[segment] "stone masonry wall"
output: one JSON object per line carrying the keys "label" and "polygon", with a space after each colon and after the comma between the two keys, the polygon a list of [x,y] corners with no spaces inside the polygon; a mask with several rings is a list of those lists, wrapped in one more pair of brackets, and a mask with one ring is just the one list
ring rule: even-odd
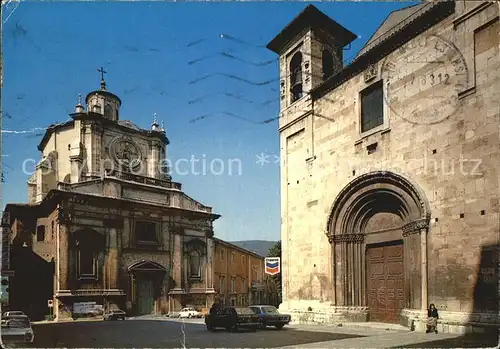
{"label": "stone masonry wall", "polygon": [[[421,188],[430,204],[432,216],[428,240],[428,301],[436,304],[439,309],[451,312],[477,312],[478,295],[474,293],[484,276],[491,276],[488,282],[493,283],[499,274],[488,266],[480,267],[483,250],[498,243],[499,202],[498,181],[500,167],[499,134],[500,111],[497,99],[500,86],[499,27],[498,21],[490,23],[498,14],[498,7],[491,4],[466,18],[457,5],[457,12],[391,54],[387,59],[394,63],[392,69],[403,81],[391,80],[391,95],[387,96],[388,87],[384,84],[384,125],[371,135],[361,135],[359,125],[361,100],[358,93],[368,86],[361,73],[313,103],[314,115],[306,115],[301,121],[295,121],[312,109],[310,97],[306,96],[281,113],[280,128],[281,158],[283,273],[284,300],[288,309],[302,309],[324,307],[330,304],[332,287],[331,248],[325,233],[329,213],[335,197],[351,181],[362,174],[379,170],[393,171],[410,179]],[[430,39],[434,34],[457,47],[454,55],[460,59],[435,69],[430,62],[412,66],[408,62],[432,57],[441,46]],[[413,71],[417,84],[430,83],[430,74],[452,74],[455,68],[463,71],[465,66],[466,77],[455,77],[457,91],[466,91],[453,103],[456,90],[448,86],[432,89],[412,86],[409,77]],[[452,115],[432,125],[425,124],[425,119],[406,120],[407,116],[418,118],[419,111],[424,117],[435,113],[434,117]],[[377,66],[378,76],[387,79],[382,59]],[[377,142],[376,152],[368,154],[366,147]]]}

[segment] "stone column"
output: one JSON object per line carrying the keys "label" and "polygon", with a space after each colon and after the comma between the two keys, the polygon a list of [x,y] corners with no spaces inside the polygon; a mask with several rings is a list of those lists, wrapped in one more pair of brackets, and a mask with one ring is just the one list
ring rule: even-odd
{"label": "stone column", "polygon": [[147,174],[148,177],[155,178],[159,178],[159,167],[160,161],[161,145],[159,142],[153,141],[151,144],[150,153],[149,170]]}
{"label": "stone column", "polygon": [[[414,295],[420,287],[420,306],[421,310],[426,310],[428,298],[427,295],[428,284],[427,265],[427,232],[429,225],[429,218],[422,218],[405,224],[402,228],[404,241],[405,265],[405,275],[414,275],[413,271],[420,271],[420,286],[419,281],[409,277],[406,277],[406,283],[409,283],[409,291],[411,292],[411,296],[409,300],[409,306],[413,308],[418,308],[418,295]],[[417,234],[420,234],[420,245],[418,242],[418,238]],[[420,263],[416,262],[420,256]]]}
{"label": "stone column", "polygon": [[94,124],[92,128],[93,134],[92,161],[93,170],[92,173],[94,175],[98,175],[98,176],[102,175],[101,171],[103,170],[101,165],[102,143],[102,136],[104,132],[103,128],[99,124]]}
{"label": "stone column", "polygon": [[336,250],[336,245],[334,237],[334,235],[328,235],[328,240],[331,245],[332,263],[331,261],[332,269],[332,300],[332,305],[336,306],[337,304],[337,284],[336,280],[337,274],[337,268],[336,253],[335,248]]}
{"label": "stone column", "polygon": [[76,156],[71,156],[70,159],[70,179],[71,183],[76,183],[80,182],[81,178],[82,170],[82,159],[80,155]]}
{"label": "stone column", "polygon": [[72,267],[69,263],[69,252],[68,235],[69,237],[68,230],[66,224],[58,224],[59,256],[59,284],[60,290],[68,290],[69,278],[69,268]]}
{"label": "stone column", "polygon": [[93,150],[94,146],[94,143],[92,135],[92,129],[91,125],[85,125],[83,128],[83,141],[85,148],[86,152],[85,153],[86,157],[84,160],[86,165],[84,169],[87,173],[88,174],[92,174],[94,170],[93,163],[94,165],[94,154]]}
{"label": "stone column", "polygon": [[108,240],[109,238],[108,247],[106,265],[106,276],[107,274],[105,289],[117,289],[117,281],[119,277],[118,258],[118,252],[117,229],[115,228],[108,228]]}
{"label": "stone column", "polygon": [[[337,290],[335,290],[335,305],[341,305],[345,306],[354,305],[362,305],[364,301],[363,291],[365,287],[364,276],[365,278],[364,263],[364,234],[337,234],[328,238],[333,243],[334,249],[339,245],[340,282],[334,279],[335,287],[340,283],[339,292],[337,296]],[[334,250],[334,267],[336,270],[337,264],[336,258],[338,253]],[[334,274],[336,277],[337,269]]]}
{"label": "stone column", "polygon": [[182,263],[183,261],[183,240],[182,235],[177,233],[173,233],[173,256],[172,267],[173,265],[172,275],[175,285],[174,289],[178,290],[183,289],[183,283],[182,285],[183,277]]}
{"label": "stone column", "polygon": [[421,281],[422,295],[421,294],[422,300],[421,309],[426,311],[428,302],[428,281],[427,270],[428,272],[427,265],[427,228],[420,229],[421,255],[421,268],[422,274],[421,272],[422,277]]}
{"label": "stone column", "polygon": [[213,283],[213,241],[211,238],[207,238],[206,257],[206,277],[205,275],[206,283],[206,288],[211,288],[212,290],[214,286]]}

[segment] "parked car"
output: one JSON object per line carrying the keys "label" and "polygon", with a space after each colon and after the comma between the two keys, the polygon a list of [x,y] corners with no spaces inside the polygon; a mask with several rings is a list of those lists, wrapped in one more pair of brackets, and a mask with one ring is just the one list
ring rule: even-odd
{"label": "parked car", "polygon": [[182,318],[188,318],[201,317],[202,315],[202,314],[193,308],[183,308],[179,313],[179,317]]}
{"label": "parked car", "polygon": [[120,310],[111,310],[111,311],[104,313],[104,318],[103,316],[104,321],[121,320],[125,320],[126,316],[126,314],[124,311]]}
{"label": "parked car", "polygon": [[3,313],[2,317],[17,316],[24,316],[27,315],[23,312],[21,311],[8,311]]}
{"label": "parked car", "polygon": [[241,328],[246,328],[255,333],[259,325],[259,318],[249,307],[227,307],[222,309],[221,309],[215,314],[210,314],[205,317],[205,323],[208,331],[213,331],[217,328],[224,328],[228,331],[235,331]]}
{"label": "parked car", "polygon": [[34,339],[34,333],[31,324],[30,319],[25,315],[11,315],[6,317],[1,320],[1,338],[3,343],[33,343]]}
{"label": "parked car", "polygon": [[273,306],[269,305],[253,305],[249,307],[259,316],[259,327],[264,328],[268,326],[273,326],[278,329],[281,329],[287,324],[291,321],[291,316],[286,314],[280,314],[277,308]]}

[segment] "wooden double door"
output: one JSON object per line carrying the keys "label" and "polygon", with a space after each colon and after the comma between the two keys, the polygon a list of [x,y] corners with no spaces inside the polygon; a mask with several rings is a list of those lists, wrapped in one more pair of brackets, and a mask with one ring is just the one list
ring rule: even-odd
{"label": "wooden double door", "polygon": [[381,245],[367,246],[366,254],[367,280],[367,297],[370,316],[370,321],[378,322],[399,323],[399,315],[405,304],[404,285],[405,280],[404,273],[404,251],[402,242],[398,241]]}
{"label": "wooden double door", "polygon": [[137,287],[138,315],[148,315],[154,313],[154,302],[155,304],[154,295],[154,281],[147,279],[139,279],[137,282]]}

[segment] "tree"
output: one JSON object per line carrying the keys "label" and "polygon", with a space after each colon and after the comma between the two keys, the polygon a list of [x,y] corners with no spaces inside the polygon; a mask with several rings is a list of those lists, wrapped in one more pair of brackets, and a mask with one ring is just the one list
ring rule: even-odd
{"label": "tree", "polygon": [[[282,302],[282,274],[280,269],[280,273],[276,275],[270,276],[270,278],[275,285],[275,287],[277,291],[278,300],[278,304]],[[281,245],[281,241],[279,241],[269,250],[268,255],[268,257],[280,257],[280,261],[281,263],[282,254]]]}

